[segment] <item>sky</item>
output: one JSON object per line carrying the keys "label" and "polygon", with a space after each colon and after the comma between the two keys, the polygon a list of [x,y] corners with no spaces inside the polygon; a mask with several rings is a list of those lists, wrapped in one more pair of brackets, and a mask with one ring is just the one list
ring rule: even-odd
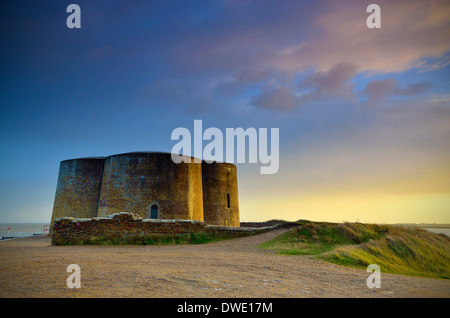
{"label": "sky", "polygon": [[[0,55],[0,222],[50,222],[60,161],[73,158],[108,155],[136,151],[170,151],[176,142],[170,139],[172,131],[180,126],[193,130],[194,120],[202,120],[204,128],[279,128],[279,171],[275,174],[259,174],[260,164],[237,163],[241,221],[263,221],[271,219],[383,223],[450,223],[450,2],[433,0],[357,1],[254,1],[250,0],[166,1],[111,0],[107,1],[22,1],[1,1],[0,15],[2,47]],[[81,7],[81,29],[68,29],[66,7],[73,2]],[[366,8],[373,2],[381,7],[381,28],[368,29]]]}

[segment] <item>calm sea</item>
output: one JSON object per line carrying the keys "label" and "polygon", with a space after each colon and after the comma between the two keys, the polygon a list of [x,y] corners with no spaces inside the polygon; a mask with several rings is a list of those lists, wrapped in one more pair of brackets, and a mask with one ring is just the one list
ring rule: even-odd
{"label": "calm sea", "polygon": [[444,234],[450,237],[450,229],[448,228],[421,228],[431,232],[439,234]]}
{"label": "calm sea", "polygon": [[[44,226],[49,224],[47,223],[0,223],[0,239],[7,236],[14,237],[25,237],[32,236],[35,234],[43,234]],[[10,230],[8,235],[8,227]]]}

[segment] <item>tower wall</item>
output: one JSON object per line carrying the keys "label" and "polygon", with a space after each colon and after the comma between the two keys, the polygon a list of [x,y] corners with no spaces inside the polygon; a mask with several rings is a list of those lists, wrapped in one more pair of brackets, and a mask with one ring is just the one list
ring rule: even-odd
{"label": "tower wall", "polygon": [[240,227],[238,194],[237,175],[237,170],[235,164],[225,163],[210,163],[202,162],[202,176],[203,198],[203,203],[204,219],[206,223],[214,225],[231,226]]}
{"label": "tower wall", "polygon": [[151,206],[156,205],[158,209],[157,219],[182,219],[203,221],[203,199],[201,183],[201,163],[183,163],[177,164],[173,162],[170,153],[144,152],[136,152],[110,156],[106,158],[103,174],[103,178],[98,209],[98,216],[106,216],[114,213],[125,212],[132,212],[144,218],[150,218]]}
{"label": "tower wall", "polygon": [[50,228],[52,229],[54,220],[61,217],[90,218],[97,216],[97,212],[105,158],[99,157],[97,158],[85,158],[65,160],[60,163],[60,167]]}

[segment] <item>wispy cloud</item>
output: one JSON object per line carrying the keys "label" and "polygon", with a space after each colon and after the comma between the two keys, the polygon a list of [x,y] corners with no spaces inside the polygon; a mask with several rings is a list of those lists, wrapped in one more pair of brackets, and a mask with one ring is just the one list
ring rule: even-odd
{"label": "wispy cloud", "polygon": [[275,87],[264,87],[259,95],[255,96],[252,100],[252,104],[258,107],[263,108],[270,109],[287,110],[291,110],[297,107],[301,103],[301,99],[293,93],[292,89],[287,87],[279,85]]}
{"label": "wispy cloud", "polygon": [[333,66],[330,70],[315,72],[307,76],[298,83],[292,80],[290,85],[284,86],[277,82],[268,84],[262,89],[260,94],[253,97],[252,104],[255,106],[268,109],[291,110],[311,102],[325,102],[335,98],[339,98],[345,100],[351,100],[354,96],[353,89],[353,85],[350,81],[357,73],[358,67],[350,63],[340,63]]}
{"label": "wispy cloud", "polygon": [[297,68],[304,65],[313,65],[320,69],[328,69],[340,61],[350,62],[359,66],[361,71],[367,71],[387,73],[403,71],[413,67],[424,67],[424,61],[431,57],[435,59],[435,67],[442,67],[448,63],[446,55],[450,49],[450,43],[447,38],[450,33],[450,3],[446,1],[425,1],[415,0],[379,1],[382,13],[382,29],[368,29],[365,24],[365,9],[370,2],[364,1],[344,1],[336,2],[332,1],[321,3],[323,5],[315,20],[301,28],[304,37],[296,43],[279,49],[280,60],[276,61],[279,67],[288,69]]}
{"label": "wispy cloud", "polygon": [[380,80],[374,80],[369,83],[362,92],[368,97],[367,103],[371,105],[376,102],[384,101],[396,96],[399,97],[412,97],[423,93],[429,90],[432,86],[432,84],[428,82],[424,82],[412,84],[408,84],[403,87],[401,85],[396,79],[392,78]]}
{"label": "wispy cloud", "polygon": [[[185,80],[187,86],[194,79],[200,81],[205,78],[234,78],[206,91],[201,89],[202,93],[222,100],[245,94],[250,88],[253,92],[252,97],[248,98],[248,104],[264,109],[292,110],[310,103],[329,101],[335,99],[354,102],[356,94],[352,80],[358,74],[364,74],[368,77],[381,74],[400,74],[407,70],[429,71],[442,69],[449,64],[450,2],[438,0],[425,1],[417,0],[379,1],[382,12],[382,29],[368,29],[365,22],[367,17],[366,8],[370,1],[351,1],[343,0],[338,2],[332,1],[317,2],[283,1],[275,3],[269,2],[227,2],[225,6],[216,3],[201,20],[188,26],[184,29],[176,28],[170,41],[163,39],[158,44],[177,71],[179,81]],[[391,80],[370,83],[363,93],[371,99],[396,96],[413,97],[430,89],[430,83],[417,83],[406,86]],[[196,103],[187,96],[186,103]]]}

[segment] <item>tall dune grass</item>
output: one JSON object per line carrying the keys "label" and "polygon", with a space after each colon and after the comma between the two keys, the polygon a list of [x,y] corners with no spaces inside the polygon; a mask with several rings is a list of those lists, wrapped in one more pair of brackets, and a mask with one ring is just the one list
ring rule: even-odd
{"label": "tall dune grass", "polygon": [[369,264],[376,264],[380,266],[382,272],[428,277],[445,278],[450,279],[450,238],[442,234],[436,234],[420,229],[386,225],[351,223],[331,223],[302,221],[297,228],[284,234],[279,237],[260,246],[262,248],[275,250],[284,254],[313,255],[334,263],[362,269],[366,269]]}

